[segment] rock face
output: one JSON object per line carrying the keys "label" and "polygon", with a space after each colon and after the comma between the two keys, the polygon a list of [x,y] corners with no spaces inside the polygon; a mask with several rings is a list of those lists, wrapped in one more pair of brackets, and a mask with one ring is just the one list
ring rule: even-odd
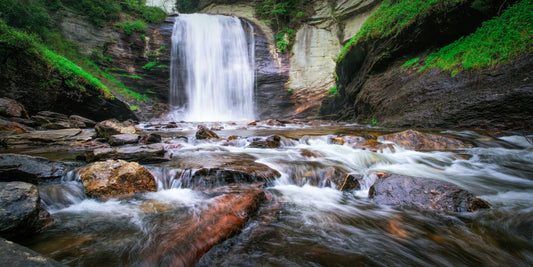
{"label": "rock face", "polygon": [[409,149],[420,151],[433,151],[438,150],[442,151],[447,150],[456,150],[470,148],[474,147],[471,144],[449,137],[439,135],[424,133],[412,130],[407,130],[402,132],[381,136],[382,140],[390,141],[404,148]]}
{"label": "rock face", "polygon": [[71,167],[66,164],[49,160],[44,158],[18,154],[0,154],[0,181],[6,182],[9,181],[21,181],[34,184],[38,184],[47,180],[60,178],[66,174]]}
{"label": "rock face", "polygon": [[0,257],[2,260],[2,265],[7,266],[16,266],[20,267],[24,266],[47,267],[59,267],[66,266],[50,258],[44,256],[34,251],[7,240],[0,238]]}
{"label": "rock face", "polygon": [[53,222],[49,214],[40,205],[40,199],[37,187],[31,184],[20,182],[0,182],[0,235],[5,238],[12,239],[21,239],[31,234],[40,230],[47,225]]}
{"label": "rock face", "polygon": [[86,194],[91,197],[102,198],[117,197],[119,196],[130,195],[134,193],[148,191],[156,191],[156,183],[152,174],[142,166],[134,162],[128,162],[121,160],[106,160],[108,161],[96,162],[91,164],[79,170],[80,177],[86,190]]}
{"label": "rock face", "polygon": [[490,207],[486,201],[476,197],[471,193],[453,184],[446,182],[431,179],[412,177],[397,175],[389,175],[381,178],[369,189],[369,197],[378,204],[383,205],[390,205],[417,209],[421,209],[434,211],[457,212],[471,212],[476,210]]}

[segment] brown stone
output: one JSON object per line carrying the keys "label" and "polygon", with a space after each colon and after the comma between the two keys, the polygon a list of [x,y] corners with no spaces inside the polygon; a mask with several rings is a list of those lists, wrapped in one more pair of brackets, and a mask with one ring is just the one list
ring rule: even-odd
{"label": "brown stone", "polygon": [[123,160],[109,160],[93,163],[83,168],[78,171],[80,175],[83,184],[86,190],[86,194],[91,197],[102,198],[117,197],[131,195],[135,193],[147,191],[156,191],[156,183],[153,175],[147,169],[135,162],[127,162]]}
{"label": "brown stone", "polygon": [[113,135],[120,134],[136,134],[136,130],[134,126],[130,125],[131,126],[127,126],[124,124],[115,119],[109,119],[111,120],[106,120],[98,123],[96,124],[95,129],[97,133],[97,137],[106,138],[108,138]]}
{"label": "brown stone", "polygon": [[216,133],[208,129],[204,126],[200,125],[199,127],[198,125],[198,130],[196,133],[196,139],[200,140],[205,139],[209,140],[212,139],[218,139],[219,137]]}
{"label": "brown stone", "polygon": [[346,140],[341,137],[333,137],[329,139],[332,144],[339,145],[344,145],[346,142]]}
{"label": "brown stone", "polygon": [[26,111],[23,105],[12,99],[6,98],[0,98],[0,115],[2,116],[11,117],[15,117],[20,118],[29,119],[28,113]]}
{"label": "brown stone", "polygon": [[381,143],[374,139],[370,139],[361,142],[354,145],[353,148],[357,149],[368,150],[374,152],[383,152],[383,150],[388,149],[390,149],[393,153],[395,150],[392,144],[385,144]]}
{"label": "brown stone", "polygon": [[338,190],[341,191],[357,190],[361,189],[360,181],[363,179],[363,176],[361,175],[350,174],[346,174],[342,183],[338,184],[337,187]]}
{"label": "brown stone", "polygon": [[279,148],[281,145],[281,137],[276,135],[272,135],[265,138],[259,137],[261,138],[256,138],[250,143],[249,147],[258,148]]}
{"label": "brown stone", "polygon": [[390,141],[406,149],[410,149],[420,151],[433,151],[437,150],[441,151],[454,150],[459,150],[473,147],[473,145],[454,138],[433,134],[423,133],[413,130],[408,130],[401,132],[382,136],[383,140]]}

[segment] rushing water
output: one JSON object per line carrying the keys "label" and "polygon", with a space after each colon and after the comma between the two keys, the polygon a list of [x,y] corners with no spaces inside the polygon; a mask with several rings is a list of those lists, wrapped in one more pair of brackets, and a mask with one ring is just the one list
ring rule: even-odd
{"label": "rushing water", "polygon": [[194,14],[183,14],[176,18],[172,36],[172,47],[170,104],[174,110],[170,117],[176,120],[199,121],[216,121],[249,120],[254,119],[254,104],[253,100],[255,81],[255,52],[253,27],[248,23],[242,21],[238,18],[218,15]]}
{"label": "rushing water", "polygon": [[[41,186],[44,205],[56,220],[56,225],[27,243],[32,249],[70,265],[83,266],[138,266],[165,265],[164,258],[171,258],[194,246],[187,239],[162,255],[162,247],[170,242],[189,225],[202,220],[203,213],[212,209],[216,198],[211,194],[182,186],[195,170],[221,162],[253,160],[267,165],[280,172],[280,176],[268,183],[265,190],[269,196],[251,216],[242,232],[212,248],[197,262],[198,266],[475,266],[529,266],[533,264],[533,145],[522,136],[492,137],[469,131],[442,132],[475,143],[475,148],[453,152],[418,152],[395,147],[394,151],[373,152],[352,148],[351,144],[337,145],[331,143],[330,137],[340,134],[367,136],[387,133],[391,130],[345,125],[316,126],[288,125],[280,128],[263,125],[252,127],[236,124],[221,125],[225,129],[217,133],[223,138],[235,135],[242,136],[232,141],[201,141],[194,138],[196,124],[181,124],[179,129],[159,131],[173,157],[168,163],[145,165],[158,179],[158,191],[139,195],[134,198],[100,201],[85,198],[80,180],[73,171],[59,183]],[[379,171],[438,179],[454,183],[489,201],[493,208],[472,213],[445,213],[421,211],[376,205],[367,196],[369,187],[376,178],[374,171]],[[345,172],[364,175],[362,189],[348,192],[337,191],[323,181],[332,168]],[[247,147],[255,136],[266,136],[272,134],[282,135],[282,147],[273,149]],[[310,152],[318,157],[310,157],[303,151]]]}

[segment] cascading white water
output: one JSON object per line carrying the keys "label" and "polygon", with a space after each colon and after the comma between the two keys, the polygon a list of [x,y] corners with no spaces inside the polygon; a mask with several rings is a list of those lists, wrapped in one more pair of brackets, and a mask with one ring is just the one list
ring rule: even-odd
{"label": "cascading white water", "polygon": [[[255,74],[254,70],[255,62],[253,28],[250,24],[243,25],[240,18],[216,15],[196,14],[183,14],[176,18],[172,36],[172,50],[170,104],[174,111],[169,116],[175,120],[198,121],[230,121],[251,120],[255,119],[253,99]],[[250,33],[245,33],[248,28]]]}

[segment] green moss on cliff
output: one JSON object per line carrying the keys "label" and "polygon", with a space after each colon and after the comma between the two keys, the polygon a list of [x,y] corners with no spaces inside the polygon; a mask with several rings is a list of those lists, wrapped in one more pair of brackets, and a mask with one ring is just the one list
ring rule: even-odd
{"label": "green moss on cliff", "polygon": [[446,70],[450,70],[455,74],[461,70],[479,69],[493,66],[497,64],[507,62],[518,56],[525,54],[533,53],[533,0],[523,0],[504,11],[502,15],[485,22],[476,32],[466,37],[462,38],[432,54],[425,60],[426,64],[424,68],[440,68]]}
{"label": "green moss on cliff", "polygon": [[454,6],[458,3],[464,2],[468,0],[404,0],[400,1],[394,0],[385,0],[381,5],[368,19],[357,34],[348,41],[337,58],[337,62],[340,62],[345,56],[348,51],[358,42],[367,40],[371,38],[377,39],[397,34],[419,18],[427,16],[436,10],[446,9]]}

